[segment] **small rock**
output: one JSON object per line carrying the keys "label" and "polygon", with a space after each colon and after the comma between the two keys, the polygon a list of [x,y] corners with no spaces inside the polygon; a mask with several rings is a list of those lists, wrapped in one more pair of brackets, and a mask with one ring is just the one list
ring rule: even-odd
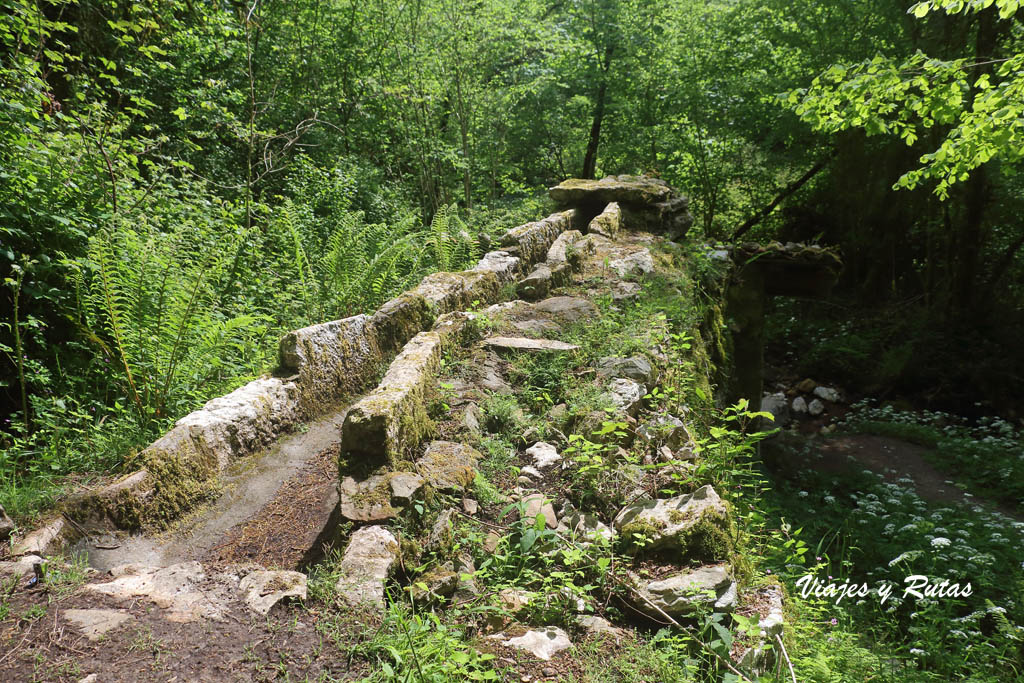
{"label": "small rock", "polygon": [[649,249],[643,248],[624,257],[610,261],[608,265],[613,270],[622,278],[650,273],[654,270],[654,262]]}
{"label": "small rock", "polygon": [[612,291],[612,298],[616,301],[622,301],[636,298],[640,293],[642,288],[639,283],[631,282],[621,281],[616,283]]}
{"label": "small rock", "polygon": [[522,636],[505,641],[506,645],[529,652],[539,659],[546,661],[559,652],[571,648],[572,644],[565,632],[559,628],[550,626],[540,630],[531,630]]}
{"label": "small rock", "polygon": [[285,598],[292,597],[305,600],[307,593],[307,580],[306,575],[295,571],[280,571],[258,570],[250,573],[241,580],[239,588],[248,607],[255,612],[262,615],[267,615],[273,606]]}
{"label": "small rock", "polygon": [[62,612],[62,616],[78,629],[89,641],[97,641],[105,634],[133,618],[127,611],[108,609],[67,609]]}
{"label": "small rock", "polygon": [[820,416],[824,412],[825,408],[823,403],[819,399],[815,398],[808,405],[808,411],[810,415],[815,416]]}
{"label": "small rock", "polygon": [[808,413],[808,405],[803,396],[798,396],[793,399],[791,406],[793,413],[800,415]]}
{"label": "small rock", "polygon": [[568,406],[563,402],[552,407],[549,411],[548,415],[550,419],[556,422],[561,422],[565,420],[568,414]]}
{"label": "small rock", "polygon": [[817,383],[813,380],[808,377],[797,384],[796,388],[801,392],[806,393],[812,393],[817,386]]}
{"label": "small rock", "polygon": [[577,618],[577,624],[581,627],[591,636],[609,636],[618,641],[627,636],[627,631],[614,626],[605,619],[597,616],[588,615],[590,616],[581,616]]}
{"label": "small rock", "polygon": [[557,528],[558,532],[569,539],[585,545],[600,540],[612,540],[616,533],[594,515],[572,511],[567,513],[559,523]]}
{"label": "small rock", "polygon": [[674,460],[674,454],[672,450],[667,446],[661,446],[658,452],[659,454],[659,459],[663,462],[670,462]]}
{"label": "small rock", "polygon": [[544,667],[541,672],[543,676],[548,677],[553,677],[557,675],[557,670],[553,668],[549,667]]}
{"label": "small rock", "polygon": [[411,503],[415,496],[421,489],[425,483],[423,478],[415,473],[405,472],[399,472],[391,475],[390,482],[392,498],[395,502],[406,504]]}
{"label": "small rock", "polygon": [[616,378],[608,386],[608,396],[615,405],[627,415],[634,416],[640,409],[643,397],[648,392],[644,386],[630,379]]}
{"label": "small rock", "polygon": [[475,515],[478,511],[479,507],[478,502],[472,499],[468,498],[462,498],[462,506],[465,513],[469,515]]}
{"label": "small rock", "polygon": [[822,386],[817,386],[813,391],[814,395],[819,398],[832,403],[836,403],[840,401],[840,397],[839,393],[836,389]]}
{"label": "small rock", "polygon": [[496,532],[488,532],[485,537],[482,545],[484,549],[488,554],[493,554],[497,549],[501,538]]}
{"label": "small rock", "polygon": [[543,515],[545,522],[548,527],[553,529],[557,528],[558,524],[557,518],[552,505],[543,494],[532,494],[522,499],[524,504],[523,519],[535,519],[539,514]]}
{"label": "small rock", "polygon": [[526,454],[532,458],[535,466],[541,469],[548,467],[558,462],[562,459],[554,446],[545,442],[538,442],[526,450]]}
{"label": "small rock", "polygon": [[98,674],[94,673],[79,680],[78,683],[98,683]]}
{"label": "small rock", "polygon": [[0,541],[6,540],[12,533],[15,527],[13,522],[6,513],[2,505],[0,505]]}
{"label": "small rock", "polygon": [[410,590],[411,596],[416,602],[427,603],[435,603],[454,594],[459,584],[459,576],[454,570],[453,563],[446,564],[429,571],[416,579]]}
{"label": "small rock", "polygon": [[637,435],[649,443],[662,443],[671,450],[676,450],[689,440],[689,435],[684,423],[678,418],[672,415],[660,415],[637,428]]}
{"label": "small rock", "polygon": [[774,419],[772,427],[784,427],[790,423],[789,400],[783,392],[778,392],[771,394],[767,394],[762,398],[761,405],[761,410],[771,413]]}
{"label": "small rock", "polygon": [[524,466],[520,471],[521,474],[531,479],[541,480],[543,477],[542,473],[538,469],[533,466]]}
{"label": "small rock", "polygon": [[483,416],[479,407],[475,404],[471,403],[466,408],[463,413],[462,420],[462,426],[468,431],[475,434],[479,434],[481,430],[480,422]]}
{"label": "small rock", "polygon": [[657,378],[656,373],[651,364],[647,359],[641,356],[634,356],[629,358],[607,357],[601,358],[596,365],[598,378],[622,377],[646,384],[653,383]]}
{"label": "small rock", "polygon": [[344,553],[340,568],[340,576],[336,588],[342,600],[352,606],[362,606],[374,608],[379,611],[384,610],[384,586],[394,564],[398,560],[399,549],[398,542],[389,530],[381,526],[368,526],[360,529],[353,533],[349,544]]}

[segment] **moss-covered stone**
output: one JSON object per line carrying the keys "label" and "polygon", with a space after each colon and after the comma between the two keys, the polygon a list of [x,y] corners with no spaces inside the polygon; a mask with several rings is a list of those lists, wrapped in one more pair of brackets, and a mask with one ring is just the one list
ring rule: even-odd
{"label": "moss-covered stone", "polygon": [[614,523],[628,544],[631,539],[644,540],[643,550],[677,552],[679,562],[710,561],[727,559],[733,553],[735,532],[728,504],[719,497],[712,487],[706,486],[691,494],[668,499],[638,502],[626,507],[617,515]]}
{"label": "moss-covered stone", "polygon": [[477,473],[476,468],[483,455],[468,445],[446,441],[433,441],[428,446],[424,455],[417,463],[418,470],[430,486],[440,491],[455,492],[463,491],[472,485]]}
{"label": "moss-covered stone", "polygon": [[429,328],[434,322],[435,314],[428,300],[421,294],[414,291],[404,293],[382,305],[369,321],[374,339],[381,352],[388,356],[397,352],[418,333]]}
{"label": "moss-covered stone", "polygon": [[385,461],[392,465],[402,459],[405,452],[428,436],[435,428],[427,413],[426,391],[435,374],[444,348],[441,336],[436,332],[421,332],[408,343],[392,364],[377,389],[354,405],[347,414],[342,430],[342,457],[350,459],[355,458],[372,461]]}

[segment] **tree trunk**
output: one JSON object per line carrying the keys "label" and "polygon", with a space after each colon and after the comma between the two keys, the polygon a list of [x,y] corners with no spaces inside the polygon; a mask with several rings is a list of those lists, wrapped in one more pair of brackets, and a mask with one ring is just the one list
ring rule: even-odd
{"label": "tree trunk", "polygon": [[[985,166],[980,166],[973,171],[967,183],[964,222],[958,236],[959,247],[954,282],[953,302],[956,309],[962,312],[975,310],[979,262],[984,242],[984,221],[989,198],[988,172]],[[995,7],[979,13],[976,38],[975,59],[978,63],[989,61],[995,57],[1000,30],[996,21]],[[985,64],[979,68],[979,75],[992,72],[992,64]],[[975,86],[971,93],[972,106],[979,92]]]}
{"label": "tree trunk", "polygon": [[581,177],[585,179],[591,179],[595,178],[597,154],[600,138],[600,131],[605,112],[606,98],[609,70],[614,49],[614,45],[607,45],[604,60],[601,70],[602,75],[597,94],[592,125],[583,164]]}

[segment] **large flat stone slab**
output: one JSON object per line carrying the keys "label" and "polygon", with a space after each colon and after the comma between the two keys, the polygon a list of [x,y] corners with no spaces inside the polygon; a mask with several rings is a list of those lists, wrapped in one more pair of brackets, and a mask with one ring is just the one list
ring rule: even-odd
{"label": "large flat stone slab", "polygon": [[102,609],[66,609],[61,612],[62,616],[81,632],[89,641],[98,641],[108,632],[133,619],[131,615],[124,610]]}
{"label": "large flat stone slab", "polygon": [[613,202],[624,202],[646,204],[651,204],[666,201],[676,193],[665,181],[648,176],[639,176],[622,175],[618,176],[607,176],[599,180],[569,178],[556,186],[549,189],[549,195],[555,201],[561,204],[596,203],[604,205]]}
{"label": "large flat stone slab", "polygon": [[378,387],[349,410],[343,426],[341,448],[344,456],[356,457],[376,461],[386,461],[393,465],[401,459],[406,449],[416,445],[429,433],[432,424],[426,413],[425,393],[437,370],[443,349],[442,339],[437,332],[420,332],[413,338],[393,362]]}
{"label": "large flat stone slab", "polygon": [[484,340],[484,344],[501,352],[567,352],[579,350],[579,346],[555,340],[525,338],[521,337],[491,337]]}

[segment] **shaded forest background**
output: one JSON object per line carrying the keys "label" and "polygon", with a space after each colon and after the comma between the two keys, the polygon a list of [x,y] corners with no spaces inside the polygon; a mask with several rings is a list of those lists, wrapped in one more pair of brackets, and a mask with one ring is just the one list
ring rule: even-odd
{"label": "shaded forest background", "polygon": [[[0,0],[0,275],[3,279],[0,490],[15,514],[45,503],[53,488],[24,486],[73,473],[108,470],[187,411],[267,370],[282,331],[373,308],[429,271],[459,268],[486,250],[490,236],[547,211],[544,188],[566,177],[653,173],[692,196],[693,240],[815,240],[842,248],[847,268],[832,301],[778,303],[770,328],[796,370],[842,381],[851,391],[908,399],[927,406],[1014,415],[1020,410],[1024,197],[1020,171],[1022,30],[1015,3],[969,3],[921,16],[913,2],[781,0],[653,3],[634,0],[417,0],[268,0],[260,2]],[[968,164],[906,177],[944,146],[987,91],[980,77],[1003,84],[1002,108],[988,111],[981,145],[948,153]]]}

